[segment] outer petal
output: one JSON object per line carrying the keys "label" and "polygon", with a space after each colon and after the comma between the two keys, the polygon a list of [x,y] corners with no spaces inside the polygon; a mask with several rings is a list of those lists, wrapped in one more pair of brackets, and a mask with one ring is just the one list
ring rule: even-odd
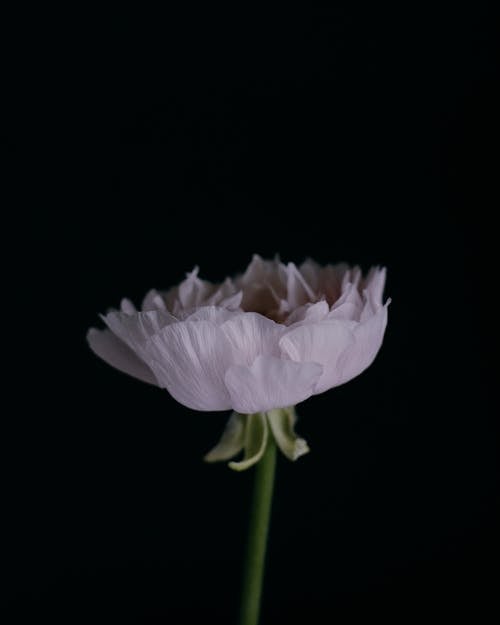
{"label": "outer petal", "polygon": [[151,369],[122,341],[117,337],[108,329],[102,330],[91,328],[87,334],[87,339],[90,347],[94,353],[110,365],[121,371],[150,384],[159,385]]}
{"label": "outer petal", "polygon": [[250,367],[235,365],[229,368],[225,376],[226,385],[230,394],[233,408],[237,411],[243,413],[250,413],[261,412],[296,404],[311,396],[323,370],[320,364],[310,362],[300,363],[268,356],[259,356]]}
{"label": "outer petal", "polygon": [[320,393],[341,383],[342,371],[341,372],[342,357],[348,348],[354,345],[355,339],[348,323],[333,320],[317,324],[305,325],[292,329],[281,339],[280,344],[281,350],[295,362],[313,362],[320,363],[324,369],[315,389],[315,394]]}
{"label": "outer petal", "polygon": [[144,352],[144,347],[149,338],[154,334],[158,333],[161,329],[167,325],[178,321],[166,311],[156,310],[133,314],[128,314],[121,312],[112,312],[102,317],[105,322],[111,331],[137,353],[141,358],[145,359]]}
{"label": "outer petal", "polygon": [[174,398],[181,403],[193,409],[205,411],[227,410],[231,408],[231,400],[224,383],[224,375],[229,366],[234,362],[231,345],[219,328],[214,324],[207,321],[174,323],[164,328],[147,343],[145,350],[149,358],[148,363],[156,374],[161,385],[167,388]]}
{"label": "outer petal", "polygon": [[280,357],[279,340],[285,330],[284,326],[273,321],[257,313],[246,313],[235,316],[221,325],[221,329],[234,348],[235,355],[237,364],[242,364],[251,365],[259,355],[271,355]]}
{"label": "outer petal", "polygon": [[339,364],[339,371],[340,377],[337,384],[344,383],[357,376],[369,366],[374,360],[382,344],[383,339],[387,322],[387,309],[388,303],[378,310],[376,314],[372,316],[362,323],[359,323],[353,330],[355,341],[344,353]]}
{"label": "outer petal", "polygon": [[332,307],[331,311],[328,315],[328,319],[343,319],[359,321],[363,308],[363,303],[356,284],[347,283],[341,296]]}
{"label": "outer petal", "polygon": [[216,306],[204,306],[194,310],[194,312],[189,311],[184,321],[210,321],[216,325],[220,325],[226,321],[238,315],[242,315],[242,312],[236,312],[228,310],[228,309]]}

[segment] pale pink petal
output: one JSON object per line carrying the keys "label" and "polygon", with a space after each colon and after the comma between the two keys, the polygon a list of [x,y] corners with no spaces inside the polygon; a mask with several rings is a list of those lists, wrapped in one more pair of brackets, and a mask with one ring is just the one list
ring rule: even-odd
{"label": "pale pink petal", "polygon": [[235,356],[238,364],[244,364],[251,365],[258,355],[273,355],[279,357],[280,353],[278,342],[280,338],[285,330],[284,326],[273,321],[259,314],[250,312],[232,316],[232,318],[221,325],[221,329],[230,342],[234,349]]}
{"label": "pale pink petal", "polygon": [[363,302],[355,283],[347,283],[341,296],[332,307],[328,317],[330,319],[347,319],[359,321],[363,308]]}
{"label": "pale pink petal", "polygon": [[359,286],[360,281],[362,277],[362,272],[360,267],[356,265],[349,270],[344,277],[348,276],[348,281],[352,283],[356,288]]}
{"label": "pale pink petal", "polygon": [[280,342],[281,349],[288,357],[297,362],[315,362],[321,364],[323,368],[323,373],[315,389],[315,393],[320,393],[340,383],[341,372],[339,368],[343,355],[348,348],[354,344],[354,336],[349,324],[339,321],[332,320],[315,324],[305,325],[292,329],[283,336]]}
{"label": "pale pink petal", "polygon": [[259,356],[250,367],[235,365],[229,368],[225,376],[225,382],[231,397],[232,408],[239,412],[245,414],[260,412],[294,405],[310,397],[322,373],[322,366],[316,363],[298,363],[288,360],[265,356]]}
{"label": "pale pink petal", "polygon": [[221,300],[219,305],[229,310],[240,310],[242,302],[243,295],[243,291],[239,291],[233,295],[231,295]]}
{"label": "pale pink petal", "polygon": [[318,322],[325,318],[329,312],[329,306],[325,300],[322,300],[313,304],[309,303],[298,308],[289,315],[285,321],[286,326],[290,326],[302,323],[313,323]]}
{"label": "pale pink petal", "polygon": [[353,329],[353,333],[355,341],[344,353],[339,364],[339,379],[338,384],[346,382],[360,374],[363,371],[373,362],[382,344],[387,322],[387,309],[388,303],[378,310],[376,314],[359,324]]}
{"label": "pale pink petal", "polygon": [[186,311],[187,313],[184,319],[186,321],[209,321],[217,325],[221,325],[226,321],[235,317],[244,314],[241,312],[233,311],[216,306],[204,306],[191,311]]}
{"label": "pale pink petal", "polygon": [[377,305],[369,291],[365,289],[363,292],[363,308],[359,320],[362,324],[376,314],[381,307],[381,305]]}
{"label": "pale pink petal", "polygon": [[289,306],[289,309],[293,309],[315,299],[314,293],[310,286],[307,283],[303,276],[299,271],[294,263],[288,263],[286,268],[287,276],[287,295],[286,300]]}
{"label": "pale pink petal", "polygon": [[187,274],[186,279],[178,286],[178,298],[180,303],[183,308],[190,308],[199,306],[209,298],[213,293],[216,287],[211,283],[201,280],[198,276],[199,268],[195,267],[193,271]]}
{"label": "pale pink petal", "polygon": [[238,291],[231,278],[227,278],[221,285],[217,287],[213,294],[204,301],[204,305],[216,305],[221,307],[235,310],[239,308],[242,300],[243,295],[242,290]]}
{"label": "pale pink petal", "polygon": [[286,268],[280,261],[278,257],[272,260],[264,260],[256,253],[252,259],[245,273],[239,278],[239,282],[244,286],[251,284],[261,283],[262,284],[267,283],[271,284],[274,288],[284,295],[284,290],[286,286],[287,275]]}
{"label": "pale pink petal", "polygon": [[190,408],[203,411],[227,410],[231,408],[231,401],[224,382],[224,375],[229,366],[234,362],[231,346],[227,338],[216,325],[207,321],[196,321],[171,324],[152,337],[145,349],[149,358],[148,363],[155,373],[161,385],[165,387],[177,401]]}
{"label": "pale pink petal", "polygon": [[243,291],[243,298],[241,304],[242,309],[265,314],[279,307],[281,300],[285,298],[287,277],[286,269],[277,257],[272,261],[265,261],[259,255],[254,255],[250,264],[244,274],[235,280],[235,285]]}
{"label": "pale pink petal", "polygon": [[365,289],[368,291],[372,300],[376,305],[381,306],[383,302],[382,300],[386,277],[386,267],[376,267],[371,270],[367,276]]}
{"label": "pale pink petal", "polygon": [[144,312],[152,310],[166,310],[166,306],[164,298],[164,294],[160,293],[155,289],[151,289],[146,295],[143,300],[141,307],[142,311]]}
{"label": "pale pink petal", "polygon": [[315,293],[319,292],[321,287],[321,279],[323,268],[317,263],[309,258],[300,265],[299,270],[302,275],[308,284]]}
{"label": "pale pink petal", "polygon": [[127,314],[133,314],[137,312],[135,305],[129,299],[125,298],[124,297],[121,301],[120,307],[121,311]]}
{"label": "pale pink petal", "polygon": [[327,301],[330,306],[341,296],[341,286],[344,275],[350,267],[345,263],[341,263],[336,265],[328,265],[323,268],[320,290],[325,296]]}
{"label": "pale pink petal", "polygon": [[142,312],[131,315],[120,312],[112,312],[102,317],[109,329],[132,349],[137,352],[140,357],[143,358],[143,348],[148,339],[154,334],[158,333],[165,326],[178,321],[166,311],[154,310],[155,311]]}
{"label": "pale pink petal", "polygon": [[93,352],[111,366],[140,380],[152,384],[159,385],[151,369],[122,341],[109,330],[98,330],[92,327],[87,334],[87,338],[89,345]]}

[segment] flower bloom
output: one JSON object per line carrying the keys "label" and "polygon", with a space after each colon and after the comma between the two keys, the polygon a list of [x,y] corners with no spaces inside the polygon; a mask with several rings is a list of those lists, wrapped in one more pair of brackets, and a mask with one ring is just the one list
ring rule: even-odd
{"label": "flower bloom", "polygon": [[310,397],[351,380],[371,364],[381,346],[387,322],[387,305],[382,300],[386,269],[375,267],[364,278],[359,267],[351,268],[344,264],[321,266],[309,259],[299,267],[292,263],[285,265],[277,259],[269,261],[255,255],[244,274],[215,285],[199,278],[197,268],[178,286],[165,292],[149,291],[139,311],[128,299],[122,300],[120,310],[114,310],[101,317],[108,329],[89,329],[88,340],[91,348],[101,358],[118,369],[144,381],[166,388],[177,401],[195,410],[218,411],[233,409],[236,413],[247,414],[270,412],[292,406]]}

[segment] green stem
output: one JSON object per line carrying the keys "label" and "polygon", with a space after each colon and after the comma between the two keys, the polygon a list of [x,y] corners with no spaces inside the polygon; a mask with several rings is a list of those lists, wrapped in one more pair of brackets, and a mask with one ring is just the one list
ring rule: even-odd
{"label": "green stem", "polygon": [[276,457],[276,445],[272,433],[269,432],[267,446],[263,456],[257,464],[255,469],[254,488],[250,518],[250,523],[247,547],[240,612],[239,625],[257,625],[259,617],[264,571],[266,548],[272,502]]}

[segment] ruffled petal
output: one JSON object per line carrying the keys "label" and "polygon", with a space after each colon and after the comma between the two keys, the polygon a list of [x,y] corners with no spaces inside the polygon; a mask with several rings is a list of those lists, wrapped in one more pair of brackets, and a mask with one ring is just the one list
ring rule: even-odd
{"label": "ruffled petal", "polygon": [[290,327],[305,323],[315,323],[325,319],[329,312],[329,306],[325,300],[322,300],[313,304],[309,303],[298,308],[289,315],[285,321],[286,326]]}
{"label": "ruffled petal", "polygon": [[271,355],[279,357],[280,353],[278,342],[280,338],[285,330],[284,326],[273,321],[257,313],[249,313],[251,312],[238,315],[233,315],[232,318],[221,325],[221,329],[230,342],[234,349],[237,364],[242,364],[251,365],[259,355]]}
{"label": "ruffled petal", "polygon": [[288,263],[286,268],[287,274],[287,296],[286,300],[290,310],[292,310],[314,300],[315,298],[314,293],[310,286],[307,283],[303,275],[299,271],[294,263]]}
{"label": "ruffled petal", "polygon": [[151,289],[145,296],[142,302],[141,308],[143,312],[154,310],[161,310],[166,311],[167,309],[165,302],[165,293],[160,293],[155,289]]}
{"label": "ruffled petal", "polygon": [[198,278],[199,268],[195,267],[193,271],[187,274],[186,279],[178,286],[178,299],[183,309],[189,308],[193,308],[201,305],[213,294],[216,289],[216,285]]}
{"label": "ruffled petal", "polygon": [[151,384],[159,385],[151,369],[121,340],[108,329],[102,330],[91,328],[87,334],[87,338],[89,345],[93,352],[111,366],[123,372],[144,382]]}
{"label": "ruffled petal", "polygon": [[280,346],[283,352],[296,363],[313,362],[321,364],[323,372],[314,390],[315,394],[320,393],[341,383],[341,373],[340,366],[343,354],[355,341],[353,333],[348,324],[333,320],[317,324],[305,325],[292,329],[284,335],[280,341]]}
{"label": "ruffled petal", "polygon": [[359,321],[363,308],[363,302],[356,284],[350,282],[345,285],[344,290],[341,296],[332,307],[331,310],[327,316],[330,319],[342,319]]}
{"label": "ruffled petal", "polygon": [[242,312],[236,312],[216,306],[204,306],[194,310],[194,312],[189,311],[184,321],[210,321],[216,325],[220,325],[237,315],[242,315]]}
{"label": "ruffled petal", "polygon": [[365,288],[374,304],[378,307],[382,305],[382,301],[386,278],[386,267],[376,267],[371,269],[366,279],[366,284]]}
{"label": "ruffled petal", "polygon": [[356,325],[352,332],[355,340],[344,353],[338,365],[339,373],[339,379],[337,384],[345,383],[360,374],[373,362],[382,344],[387,322],[387,311],[388,303],[365,321]]}
{"label": "ruffled petal", "polygon": [[177,322],[176,318],[166,311],[156,310],[152,311],[142,312],[131,315],[121,312],[111,312],[102,317],[109,329],[132,349],[145,361],[144,347],[149,338],[160,331],[164,326]]}
{"label": "ruffled petal", "polygon": [[323,268],[316,262],[309,258],[300,265],[299,270],[302,275],[308,284],[311,288],[316,293],[320,291],[321,284],[321,280]]}
{"label": "ruffled petal", "polygon": [[138,311],[132,301],[126,298],[122,298],[120,306],[121,311],[127,314],[134,314]]}
{"label": "ruffled petal", "polygon": [[350,268],[346,263],[340,263],[335,265],[328,265],[323,268],[321,281],[319,290],[325,297],[330,306],[336,302],[341,293],[341,287],[344,276]]}
{"label": "ruffled petal", "polygon": [[237,278],[235,282],[236,286],[243,291],[243,298],[240,306],[245,310],[266,314],[270,311],[272,311],[279,307],[282,300],[286,295],[286,289],[287,275],[285,266],[276,258],[272,261],[263,260],[259,255],[254,255],[251,262],[243,275]]}
{"label": "ruffled petal", "polygon": [[217,286],[215,291],[204,301],[204,305],[214,305],[233,310],[237,310],[240,306],[243,295],[242,290],[238,291],[230,278],[227,278],[221,285]]}
{"label": "ruffled petal", "polygon": [[224,374],[234,361],[231,345],[226,337],[216,325],[207,321],[175,323],[164,328],[150,339],[145,348],[148,358],[148,363],[155,373],[161,385],[165,387],[177,401],[190,408],[203,411],[227,410],[232,407],[230,396],[224,383]]}
{"label": "ruffled petal", "polygon": [[254,413],[296,404],[310,397],[323,371],[322,366],[314,362],[300,363],[268,356],[258,356],[251,366],[245,366],[235,365],[229,368],[225,376],[226,385],[230,395],[233,408],[237,411],[243,413]]}

